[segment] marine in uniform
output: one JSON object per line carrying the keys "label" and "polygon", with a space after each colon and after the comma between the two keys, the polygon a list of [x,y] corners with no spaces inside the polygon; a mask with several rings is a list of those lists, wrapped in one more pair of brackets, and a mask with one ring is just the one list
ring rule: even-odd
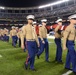
{"label": "marine in uniform", "polygon": [[49,48],[47,36],[47,31],[46,27],[45,27],[47,23],[47,19],[43,19],[42,21],[41,19],[42,25],[43,26],[39,27],[39,33],[40,41],[39,39],[40,43],[40,49],[37,54],[38,60],[40,56],[43,52],[45,48],[45,61],[49,62]]}
{"label": "marine in uniform", "polygon": [[[15,28],[18,34],[19,31],[19,28],[17,27],[15,27]],[[18,38],[17,36],[16,42],[17,44]]]}
{"label": "marine in uniform", "polygon": [[70,65],[71,67],[71,63],[72,65],[72,70],[74,73],[76,75],[76,52],[74,48],[75,45],[74,40],[75,42],[76,32],[75,26],[76,24],[76,14],[69,16],[70,23],[69,26],[68,25],[64,32],[63,43],[63,48],[64,50],[68,49],[67,55],[66,58],[65,68],[70,69],[71,69]]}
{"label": "marine in uniform", "polygon": [[15,28],[18,34],[19,29],[20,28],[16,27]]}
{"label": "marine in uniform", "polygon": [[62,46],[61,41],[62,35],[60,30],[59,29],[61,25],[62,27],[62,19],[59,19],[55,22],[57,23],[57,27],[54,29],[55,35],[55,41],[54,39],[57,49],[56,50],[56,54],[55,61],[59,63],[62,63],[62,48],[61,44]]}
{"label": "marine in uniform", "polygon": [[25,65],[26,71],[28,68],[29,63],[30,65],[30,70],[35,71],[36,71],[35,66],[34,68],[35,57],[36,43],[37,42],[38,47],[39,45],[39,43],[37,35],[35,30],[32,25],[33,24],[34,16],[32,15],[28,15],[27,18],[28,24],[23,26],[22,31],[24,36],[23,38],[22,36],[21,39],[21,45],[22,49],[26,48],[24,46],[24,37],[26,38],[27,48],[28,52],[28,56],[26,60]]}
{"label": "marine in uniform", "polygon": [[1,39],[1,28],[0,30],[0,41]]}
{"label": "marine in uniform", "polygon": [[4,41],[9,42],[9,33],[8,29],[4,28]]}
{"label": "marine in uniform", "polygon": [[4,31],[5,30],[1,29],[1,40],[4,41]]}
{"label": "marine in uniform", "polygon": [[21,39],[22,33],[22,29],[20,28],[17,34],[17,35],[19,42],[19,47],[21,47]]}
{"label": "marine in uniform", "polygon": [[[20,28],[17,34],[17,35],[19,42],[19,47],[21,47],[21,38],[23,35],[22,28]],[[26,42],[24,37],[24,43],[25,47],[24,52],[26,51]]]}
{"label": "marine in uniform", "polygon": [[[39,28],[36,21],[33,22],[33,26],[35,29],[36,33],[38,37],[38,41],[39,39]],[[36,47],[37,49],[36,50],[36,54],[37,54],[39,49],[37,45]]]}
{"label": "marine in uniform", "polygon": [[12,39],[12,46],[16,47],[17,41],[17,31],[16,31],[14,26],[12,26],[12,30],[10,32],[10,36]]}

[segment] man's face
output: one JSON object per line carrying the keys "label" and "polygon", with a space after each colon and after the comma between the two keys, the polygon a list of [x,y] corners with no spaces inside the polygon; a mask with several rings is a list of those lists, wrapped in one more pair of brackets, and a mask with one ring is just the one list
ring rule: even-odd
{"label": "man's face", "polygon": [[20,27],[19,31],[22,31]]}
{"label": "man's face", "polygon": [[76,24],[76,19],[71,19],[70,22],[74,24]]}
{"label": "man's face", "polygon": [[15,29],[18,30],[18,28]]}
{"label": "man's face", "polygon": [[28,23],[33,24],[33,20],[30,19],[29,18]]}
{"label": "man's face", "polygon": [[36,24],[32,25],[35,27],[36,27]]}
{"label": "man's face", "polygon": [[62,25],[62,22],[58,22],[58,25]]}
{"label": "man's face", "polygon": [[42,22],[42,25],[46,26],[46,22]]}

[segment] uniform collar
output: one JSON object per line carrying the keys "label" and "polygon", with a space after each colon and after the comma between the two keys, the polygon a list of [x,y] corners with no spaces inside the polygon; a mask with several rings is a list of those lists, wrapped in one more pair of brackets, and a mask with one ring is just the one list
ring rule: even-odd
{"label": "uniform collar", "polygon": [[43,24],[42,27],[45,27]]}
{"label": "uniform collar", "polygon": [[75,28],[76,26],[74,25],[69,24],[71,25],[69,26]]}

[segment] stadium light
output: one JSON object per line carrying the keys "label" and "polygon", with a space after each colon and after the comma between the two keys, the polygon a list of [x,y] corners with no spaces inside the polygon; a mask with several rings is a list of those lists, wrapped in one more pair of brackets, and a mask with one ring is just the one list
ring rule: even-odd
{"label": "stadium light", "polygon": [[59,1],[52,3],[44,5],[38,7],[39,9],[49,7],[49,6],[53,6],[59,4],[70,1],[68,0],[61,0],[63,1]]}
{"label": "stadium light", "polygon": [[5,9],[5,7],[0,6],[0,9]]}

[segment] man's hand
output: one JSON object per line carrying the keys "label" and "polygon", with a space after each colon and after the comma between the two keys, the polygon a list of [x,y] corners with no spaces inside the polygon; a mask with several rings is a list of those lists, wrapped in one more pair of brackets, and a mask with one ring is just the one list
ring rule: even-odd
{"label": "man's hand", "polygon": [[65,46],[64,45],[63,50],[66,50],[68,48]]}
{"label": "man's hand", "polygon": [[43,39],[42,43],[45,44],[44,40]]}
{"label": "man's hand", "polygon": [[24,45],[21,45],[21,48],[24,49],[25,48]]}
{"label": "man's hand", "polygon": [[12,38],[12,36],[9,37]]}
{"label": "man's hand", "polygon": [[40,47],[40,44],[38,42],[38,47]]}

